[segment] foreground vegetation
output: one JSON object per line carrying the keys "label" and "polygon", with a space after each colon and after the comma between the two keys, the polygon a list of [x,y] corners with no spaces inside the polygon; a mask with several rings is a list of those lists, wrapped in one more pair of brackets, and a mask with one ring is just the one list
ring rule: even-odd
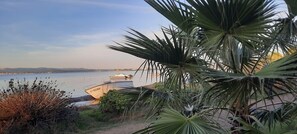
{"label": "foreground vegetation", "polygon": [[[274,133],[278,127],[289,124],[296,119],[297,107],[296,101],[297,59],[297,23],[296,19],[297,13],[297,0],[285,0],[289,12],[281,17],[276,10],[276,5],[273,0],[188,0],[184,1],[172,0],[147,0],[145,1],[175,25],[168,28],[162,28],[162,36],[157,35],[152,39],[133,29],[125,37],[127,41],[109,48],[123,52],[145,59],[139,70],[148,70],[148,75],[159,73],[163,88],[151,93],[155,105],[151,105],[151,114],[160,117],[147,128],[138,133],[221,133],[231,133],[235,134],[248,133]],[[280,133],[296,133],[293,128]],[[144,104],[146,108],[149,104]]]}
{"label": "foreground vegetation", "polygon": [[[120,123],[127,119],[129,119],[122,115],[134,104],[138,95],[125,95],[115,91],[111,91],[101,98],[101,103],[97,106],[76,107],[69,101],[71,100],[69,95],[63,91],[60,91],[54,81],[40,81],[36,80],[31,83],[27,81],[17,81],[11,80],[7,89],[1,90],[0,95],[0,134],[11,134],[40,133],[44,134],[49,133],[49,134],[56,133],[93,133],[97,131],[120,125]],[[137,114],[141,116],[132,119],[141,120],[143,114]]]}
{"label": "foreground vegetation", "polygon": [[[175,25],[168,28],[162,28],[163,35],[152,39],[135,30],[131,30],[130,35],[125,36],[127,41],[116,46],[110,46],[111,49],[127,53],[145,59],[140,69],[147,70],[149,77],[156,73],[160,73],[160,82],[156,90],[140,89],[137,93],[137,98],[134,92],[126,92],[128,97],[113,91],[104,96],[98,109],[82,111],[78,114],[70,106],[62,92],[55,90],[55,87],[42,83],[34,83],[31,87],[27,83],[16,86],[12,82],[8,90],[1,94],[0,107],[5,110],[0,116],[1,126],[6,126],[0,131],[9,133],[18,132],[38,132],[37,129],[50,130],[46,132],[56,131],[54,123],[70,122],[78,115],[78,120],[72,122],[80,129],[89,129],[93,126],[87,122],[100,122],[123,115],[134,116],[138,113],[146,113],[147,117],[156,117],[148,127],[135,133],[150,133],[163,134],[167,133],[186,134],[228,133],[241,134],[297,133],[296,129],[297,107],[296,99],[297,61],[297,23],[296,18],[297,0],[285,0],[288,7],[288,14],[282,18],[277,17],[273,0],[189,0],[185,2],[174,0],[146,0],[147,3],[173,23]],[[68,115],[72,115],[69,120]]]}

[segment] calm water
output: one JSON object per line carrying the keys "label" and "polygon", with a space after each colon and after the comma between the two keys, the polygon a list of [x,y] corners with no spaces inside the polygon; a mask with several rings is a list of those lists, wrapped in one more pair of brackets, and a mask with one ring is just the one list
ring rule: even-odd
{"label": "calm water", "polygon": [[[107,71],[103,72],[87,72],[65,73],[55,73],[33,74],[22,74],[4,75],[0,75],[0,89],[5,89],[8,85],[8,81],[11,79],[19,80],[23,80],[25,79],[31,82],[37,78],[39,80],[48,81],[53,80],[57,80],[57,82],[58,88],[67,92],[71,92],[72,93],[72,97],[76,97],[86,95],[85,90],[86,89],[93,86],[97,85],[109,80],[109,76],[110,76],[121,73],[134,75],[135,71]],[[151,79],[147,80],[144,74],[141,78],[141,74],[139,71],[133,78],[133,83],[135,87],[140,86],[146,85],[155,82],[155,80],[151,81]]]}

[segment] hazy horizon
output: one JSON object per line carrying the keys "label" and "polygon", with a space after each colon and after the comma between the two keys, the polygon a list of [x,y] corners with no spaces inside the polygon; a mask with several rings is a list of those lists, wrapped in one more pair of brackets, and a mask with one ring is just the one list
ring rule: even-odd
{"label": "hazy horizon", "polygon": [[104,69],[110,70],[114,70],[121,69],[119,70],[131,69],[135,70],[138,69],[139,66],[135,68],[88,68],[76,67],[72,67],[68,68],[67,66],[67,68],[61,67],[8,67],[0,68],[1,69],[8,69],[23,68],[30,68],[35,69],[42,68],[46,68],[61,69],[85,69],[100,70],[106,70]]}

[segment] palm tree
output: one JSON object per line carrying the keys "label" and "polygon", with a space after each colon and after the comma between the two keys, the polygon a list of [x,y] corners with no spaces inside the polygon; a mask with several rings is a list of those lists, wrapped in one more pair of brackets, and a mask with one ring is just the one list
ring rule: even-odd
{"label": "palm tree", "polygon": [[[189,0],[182,2],[175,0],[146,0],[147,3],[169,20],[175,25],[173,28],[163,30],[164,38],[158,37],[157,34],[155,39],[150,39],[136,30],[132,30],[131,36],[126,36],[127,42],[118,46],[112,46],[109,48],[131,54],[146,60],[141,66],[152,72],[159,71],[163,79],[167,84],[177,86],[179,90],[186,89],[188,85],[200,86],[204,86],[204,95],[203,100],[208,106],[216,109],[221,108],[226,109],[235,116],[243,119],[244,121],[252,123],[254,121],[249,118],[258,109],[267,109],[272,106],[274,109],[283,103],[281,95],[293,94],[296,92],[297,60],[297,53],[292,51],[297,47],[297,38],[296,5],[296,1],[290,0],[285,1],[288,6],[289,13],[287,17],[279,19],[275,17],[274,9],[276,8],[272,0]],[[275,52],[279,52],[285,56],[278,60],[271,62],[268,57]],[[235,121],[234,128],[243,124]],[[258,104],[264,102],[262,106],[258,107]],[[278,99],[278,104],[274,104],[276,99]]]}

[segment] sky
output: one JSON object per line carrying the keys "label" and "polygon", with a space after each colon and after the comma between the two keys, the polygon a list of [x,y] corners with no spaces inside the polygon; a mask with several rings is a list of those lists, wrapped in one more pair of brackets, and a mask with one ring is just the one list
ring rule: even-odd
{"label": "sky", "polygon": [[168,26],[170,23],[163,17],[142,0],[0,0],[0,68],[27,67],[48,67],[71,68],[137,68],[143,60],[127,54],[108,49],[106,45],[115,45],[114,41],[122,43],[124,40],[123,35],[126,35],[129,28],[135,29],[148,35],[152,35],[160,31],[161,26]]}
{"label": "sky", "polygon": [[[127,54],[111,50],[107,46],[116,44],[114,42],[124,43],[124,39],[123,35],[126,35],[129,28],[135,29],[149,36],[153,36],[153,33],[160,33],[161,26],[169,26],[171,23],[142,0],[0,0],[0,68],[33,67],[79,68],[103,69],[108,68],[137,68],[143,60]],[[279,7],[284,7],[281,1]]]}

